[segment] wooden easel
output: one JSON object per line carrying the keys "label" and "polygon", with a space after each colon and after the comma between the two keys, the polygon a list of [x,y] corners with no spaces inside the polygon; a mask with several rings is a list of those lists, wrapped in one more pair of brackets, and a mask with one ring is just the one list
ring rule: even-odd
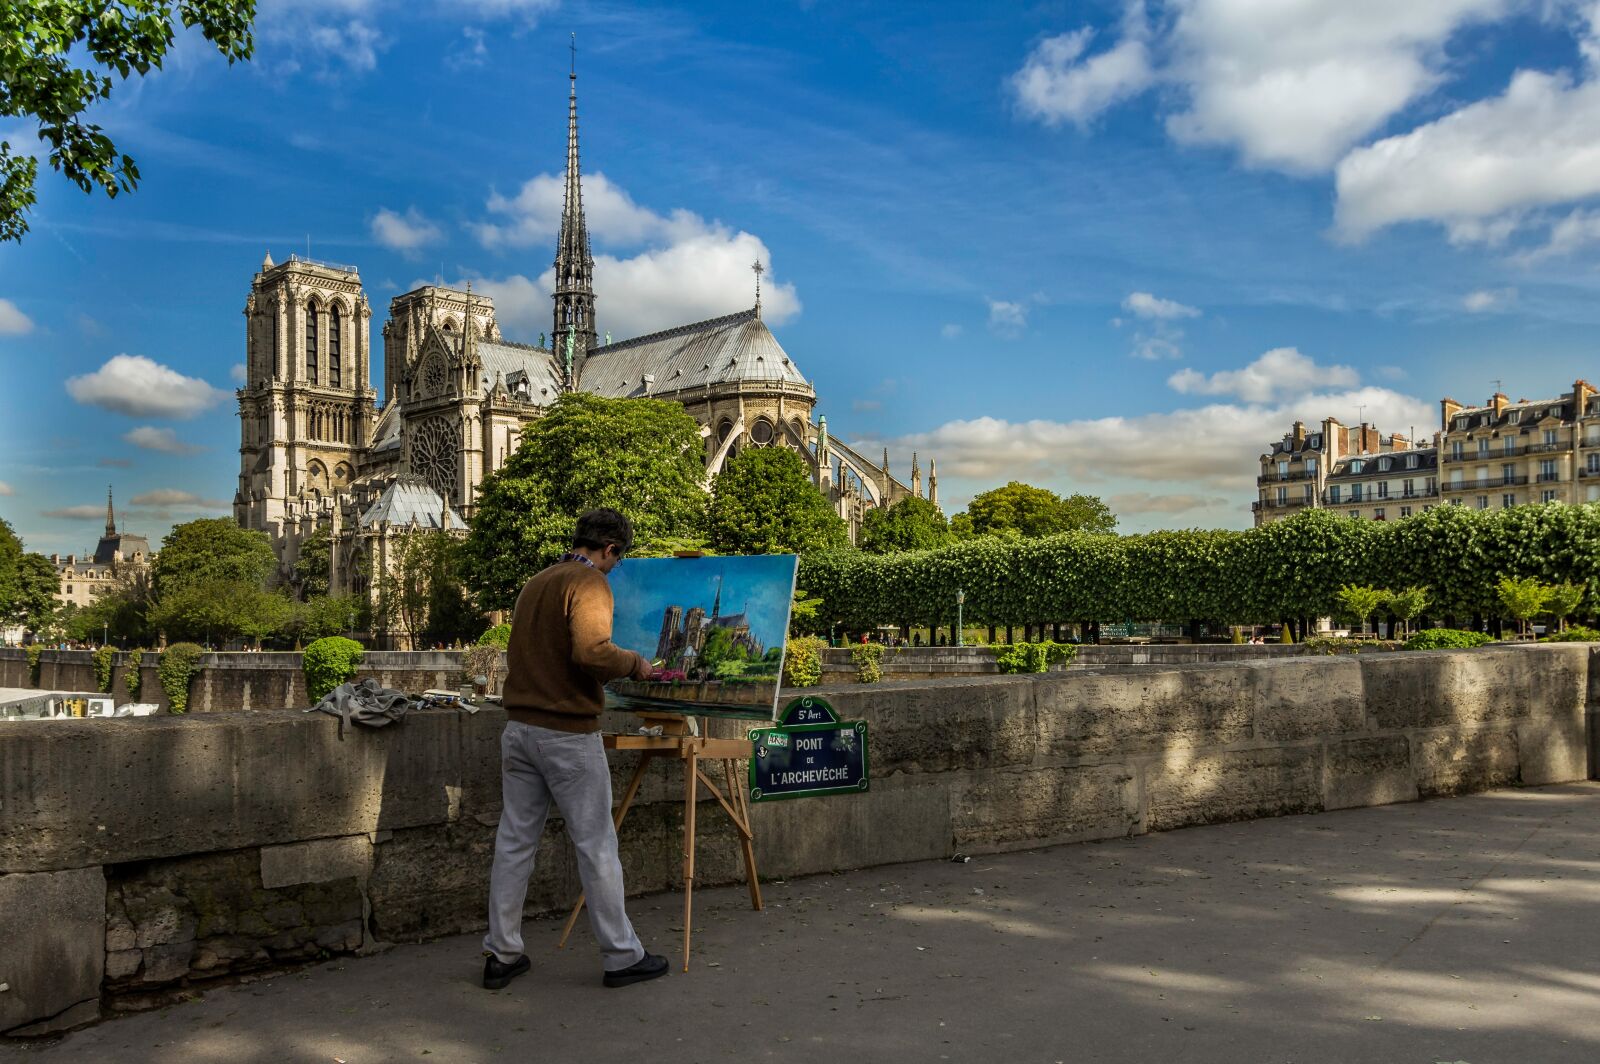
{"label": "wooden easel", "polygon": [[[622,751],[638,751],[642,755],[614,815],[614,824],[620,829],[650,764],[655,760],[674,758],[684,762],[685,796],[683,854],[684,913],[683,920],[683,970],[688,972],[691,942],[698,789],[702,783],[731,820],[739,834],[747,880],[753,908],[759,912],[763,906],[757,874],[747,794],[738,777],[737,760],[752,757],[753,743],[747,739],[725,739],[689,734],[687,719],[678,715],[639,713],[647,725],[663,727],[662,735],[608,734],[603,737],[605,748]],[[563,948],[586,902],[581,892],[563,929],[557,948]],[[701,766],[702,761],[722,760],[726,796]]]}

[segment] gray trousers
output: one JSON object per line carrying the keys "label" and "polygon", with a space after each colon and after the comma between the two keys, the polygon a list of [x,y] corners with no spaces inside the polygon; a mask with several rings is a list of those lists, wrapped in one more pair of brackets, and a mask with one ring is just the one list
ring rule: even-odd
{"label": "gray trousers", "polygon": [[574,844],[592,929],[600,946],[606,971],[624,970],[644,958],[645,952],[626,914],[624,903],[624,884],[612,814],[611,779],[599,733],[574,734],[508,720],[501,739],[503,805],[491,874],[488,925],[483,948],[510,964],[524,952],[521,924],[528,884],[552,799]]}

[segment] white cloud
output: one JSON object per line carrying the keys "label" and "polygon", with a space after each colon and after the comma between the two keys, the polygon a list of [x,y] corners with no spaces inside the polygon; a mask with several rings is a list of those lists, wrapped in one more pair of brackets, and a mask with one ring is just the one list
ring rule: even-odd
{"label": "white cloud", "polygon": [[16,493],[10,484],[4,482],[0,482],[0,496],[11,496]]}
{"label": "white cloud", "polygon": [[234,383],[242,385],[247,382],[247,366],[241,362],[230,367],[230,378]]}
{"label": "white cloud", "polygon": [[1153,333],[1140,332],[1135,334],[1130,354],[1134,358],[1150,361],[1173,360],[1184,357],[1180,344],[1184,336],[1181,330],[1159,328]]}
{"label": "white cloud", "polygon": [[488,51],[485,32],[480,28],[468,26],[462,29],[462,41],[446,55],[446,65],[454,70],[463,70],[468,68],[484,66],[488,60]]}
{"label": "white cloud", "polygon": [[146,492],[133,496],[130,501],[131,506],[176,507],[197,510],[228,510],[231,504],[222,500],[214,499],[205,499],[194,493],[178,489],[164,488]]}
{"label": "white cloud", "polygon": [[87,504],[81,504],[42,511],[42,516],[53,518],[73,520],[103,520],[106,513],[105,505]]}
{"label": "white cloud", "polygon": [[0,298],[0,336],[24,335],[32,331],[35,323],[24,313],[9,299]]}
{"label": "white cloud", "polygon": [[941,337],[945,339],[955,339],[961,336],[964,328],[959,324],[955,323],[947,323],[942,326],[940,330]]}
{"label": "white cloud", "polygon": [[71,377],[66,382],[66,390],[78,402],[129,415],[186,419],[194,417],[222,400],[229,398],[229,394],[197,378],[187,377],[168,367],[144,356],[117,354],[92,373]]}
{"label": "white cloud", "polygon": [[1175,319],[1198,317],[1202,313],[1198,309],[1175,301],[1159,298],[1148,292],[1132,292],[1124,300],[1122,305],[1125,310],[1141,318],[1170,320]]}
{"label": "white cloud", "polygon": [[371,235],[382,246],[400,252],[408,257],[414,257],[416,252],[424,247],[439,241],[443,235],[439,227],[425,217],[414,206],[408,208],[403,215],[386,208],[380,208],[370,223]]}
{"label": "white cloud", "polygon": [[1450,227],[1455,241],[1502,238],[1516,225],[1517,212],[1600,196],[1600,79],[1574,83],[1568,74],[1519,71],[1503,94],[1468,105],[1437,120],[1348,153],[1336,170],[1336,232],[1346,240],[1359,240],[1381,228],[1403,222],[1434,222]]}
{"label": "white cloud", "polygon": [[1048,123],[1086,124],[1102,111],[1156,83],[1173,86],[1180,109],[1166,117],[1168,134],[1181,143],[1221,145],[1237,149],[1247,165],[1299,172],[1325,171],[1349,148],[1442,82],[1446,65],[1445,45],[1459,30],[1528,6],[1528,0],[1169,0],[1154,32],[1140,0],[1128,0],[1117,40],[1099,53],[1088,54],[1093,32],[1086,28],[1052,37],[1037,45],[1010,81],[1023,112]]}
{"label": "white cloud", "polygon": [[172,429],[163,427],[139,426],[124,434],[123,440],[140,448],[177,455],[190,455],[202,452],[206,448],[181,442]]}
{"label": "white cloud", "polygon": [[1016,479],[1064,490],[1080,490],[1089,478],[1151,490],[1150,484],[1174,485],[1173,490],[1199,495],[1201,489],[1216,493],[1247,517],[1248,503],[1254,497],[1259,455],[1297,419],[1312,424],[1333,415],[1352,423],[1363,406],[1369,422],[1394,429],[1432,423],[1437,414],[1435,405],[1388,389],[1369,386],[1348,391],[1308,392],[1274,403],[1221,403],[1169,412],[1064,421],[1037,420],[1018,423],[991,417],[952,421],[933,430],[900,438],[890,444],[896,451],[938,456],[942,488],[957,498],[968,488],[976,492]]}
{"label": "white cloud", "polygon": [[1141,491],[1110,494],[1105,500],[1109,508],[1118,515],[1131,514],[1175,514],[1218,507],[1219,500],[1217,496],[1186,493],[1154,493]]}
{"label": "white cloud", "polygon": [[1009,338],[1020,336],[1027,326],[1028,308],[1025,303],[1021,302],[987,299],[988,310],[988,324],[991,331],[998,335]]}
{"label": "white cloud", "polygon": [[1107,49],[1085,57],[1095,32],[1089,26],[1045,39],[1036,46],[1010,81],[1023,112],[1054,126],[1068,120],[1082,128],[1107,109],[1138,94],[1151,85],[1155,76],[1147,40],[1149,33],[1143,0],[1129,0],[1124,11],[1121,40]]}
{"label": "white cloud", "polygon": [[1600,210],[1588,210],[1580,208],[1574,210],[1551,226],[1547,241],[1542,245],[1517,256],[1517,261],[1527,265],[1545,258],[1569,255],[1591,244],[1600,243]]}
{"label": "white cloud", "polygon": [[1483,289],[1471,292],[1462,299],[1462,308],[1471,313],[1481,313],[1500,309],[1515,301],[1518,294],[1516,288],[1503,288],[1494,290]]}
{"label": "white cloud", "polygon": [[1265,403],[1304,393],[1316,388],[1351,388],[1359,385],[1359,374],[1352,367],[1341,365],[1320,365],[1293,347],[1269,350],[1241,369],[1221,371],[1208,375],[1186,368],[1169,377],[1168,385],[1181,394],[1231,396],[1248,403]]}
{"label": "white cloud", "polygon": [[[626,191],[599,172],[582,177],[582,194],[585,220],[592,238],[598,242],[628,247],[655,242],[673,243],[722,228],[683,208],[664,215],[638,205]],[[540,174],[527,181],[513,198],[492,193],[487,204],[488,212],[501,220],[481,223],[474,228],[480,241],[488,248],[540,246],[552,243],[558,234],[564,206],[565,183],[563,174]]]}

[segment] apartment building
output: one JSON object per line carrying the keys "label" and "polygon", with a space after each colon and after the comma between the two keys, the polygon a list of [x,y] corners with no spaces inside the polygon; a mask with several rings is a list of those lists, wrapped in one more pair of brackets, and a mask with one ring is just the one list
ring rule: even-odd
{"label": "apartment building", "polygon": [[1323,433],[1306,433],[1301,422],[1260,459],[1257,500],[1251,505],[1258,526],[1310,507],[1324,507],[1357,519],[1394,520],[1444,504],[1484,509],[1547,502],[1579,503],[1600,501],[1600,392],[1580,378],[1571,391],[1553,399],[1513,401],[1497,391],[1484,406],[1468,407],[1450,398],[1442,399],[1440,429],[1429,444],[1414,443],[1401,435],[1383,436],[1369,425],[1347,430],[1334,419],[1325,419]]}

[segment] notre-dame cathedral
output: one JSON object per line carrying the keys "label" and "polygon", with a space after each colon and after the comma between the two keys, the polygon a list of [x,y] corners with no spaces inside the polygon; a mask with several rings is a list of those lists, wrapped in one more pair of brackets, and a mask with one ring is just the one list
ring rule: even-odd
{"label": "notre-dame cathedral", "polygon": [[[322,526],[332,531],[331,591],[370,594],[368,573],[387,571],[393,535],[417,529],[463,529],[474,509],[478,485],[516,450],[521,429],[564,392],[583,391],[609,397],[650,397],[678,401],[702,425],[708,481],[740,447],[785,446],[804,456],[817,487],[856,533],[865,511],[923,493],[921,471],[914,460],[909,486],[890,475],[887,452],[878,465],[829,434],[813,388],[761,319],[759,291],[750,309],[614,343],[598,335],[594,265],[583,211],[575,73],[570,86],[564,208],[556,252],[553,327],[548,347],[503,338],[489,297],[432,285],[396,297],[382,330],[385,394],[381,407],[371,385],[370,306],[356,268],[292,257],[280,264],[267,255],[246,300],[247,378],[238,393],[242,465],[233,509],[240,526],[269,532],[285,576],[305,539]],[[937,502],[936,472],[931,462],[926,496]]]}

